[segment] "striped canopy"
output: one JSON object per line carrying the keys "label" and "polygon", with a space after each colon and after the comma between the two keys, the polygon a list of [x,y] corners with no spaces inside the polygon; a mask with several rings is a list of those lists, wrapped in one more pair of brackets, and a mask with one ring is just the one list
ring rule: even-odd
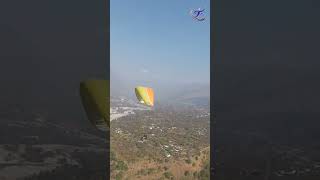
{"label": "striped canopy", "polygon": [[154,106],[154,92],[152,88],[139,86],[135,88],[135,90],[136,96],[140,103],[150,106]]}

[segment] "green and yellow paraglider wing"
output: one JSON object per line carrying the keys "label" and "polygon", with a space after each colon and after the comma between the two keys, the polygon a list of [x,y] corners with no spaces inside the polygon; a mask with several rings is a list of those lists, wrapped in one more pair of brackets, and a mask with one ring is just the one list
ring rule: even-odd
{"label": "green and yellow paraglider wing", "polygon": [[110,126],[110,118],[109,92],[110,94],[109,87],[109,81],[107,80],[87,80],[80,83],[80,94],[82,101],[82,103],[86,112],[88,118],[91,122],[93,124],[99,129],[104,130],[109,128]]}
{"label": "green and yellow paraglider wing", "polygon": [[135,88],[135,90],[136,96],[140,103],[150,106],[154,106],[154,92],[152,88],[139,86]]}

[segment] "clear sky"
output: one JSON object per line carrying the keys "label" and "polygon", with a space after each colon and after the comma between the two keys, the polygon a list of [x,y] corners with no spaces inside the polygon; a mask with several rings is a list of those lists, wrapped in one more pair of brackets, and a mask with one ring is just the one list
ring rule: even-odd
{"label": "clear sky", "polygon": [[[132,81],[146,85],[160,83],[173,83],[177,82],[184,83],[202,83],[209,84],[210,80],[210,0],[111,0],[110,3],[110,21],[111,71],[111,82],[114,76],[126,81]],[[205,8],[206,20],[201,22],[193,19],[189,14],[190,9]]]}

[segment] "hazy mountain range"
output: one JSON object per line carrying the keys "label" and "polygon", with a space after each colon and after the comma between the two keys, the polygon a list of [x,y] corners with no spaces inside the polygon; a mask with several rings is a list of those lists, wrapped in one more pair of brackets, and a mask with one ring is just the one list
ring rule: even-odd
{"label": "hazy mountain range", "polygon": [[208,104],[210,96],[210,83],[187,83],[171,82],[159,81],[143,84],[138,81],[130,81],[123,78],[115,73],[111,73],[111,83],[110,81],[111,96],[124,96],[135,99],[135,93],[134,88],[137,86],[148,86],[153,88],[155,93],[155,101],[163,103],[171,102],[184,103]]}

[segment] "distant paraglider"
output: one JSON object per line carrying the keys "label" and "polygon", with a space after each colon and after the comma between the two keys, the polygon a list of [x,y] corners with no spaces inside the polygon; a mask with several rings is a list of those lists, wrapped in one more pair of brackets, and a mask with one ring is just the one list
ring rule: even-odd
{"label": "distant paraglider", "polygon": [[148,106],[154,106],[154,92],[152,88],[139,86],[135,88],[135,92],[136,96],[140,103]]}

